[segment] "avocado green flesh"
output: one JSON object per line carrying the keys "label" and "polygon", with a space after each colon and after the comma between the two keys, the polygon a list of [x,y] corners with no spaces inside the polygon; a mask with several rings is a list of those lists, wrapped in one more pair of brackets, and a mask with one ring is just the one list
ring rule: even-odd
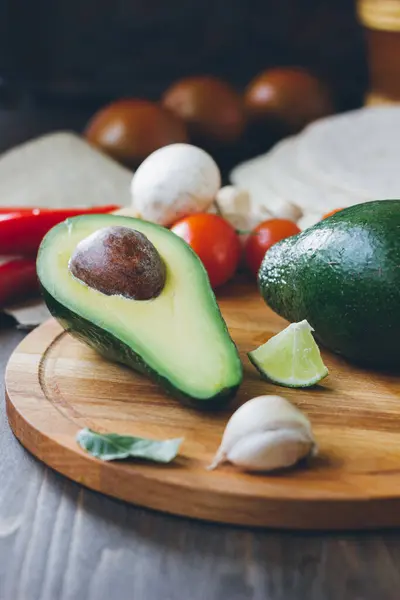
{"label": "avocado green flesh", "polygon": [[400,365],[399,343],[400,339],[400,200],[382,200],[352,206],[320,222],[299,234],[281,241],[275,245],[267,252],[259,272],[259,287],[266,303],[276,312],[291,322],[296,322],[306,319],[315,330],[315,337],[325,346],[351,360],[371,366],[392,368]]}
{"label": "avocado green flesh", "polygon": [[[43,240],[38,257],[37,268],[45,299],[51,312],[67,330],[110,359],[123,363],[149,376],[169,392],[184,401],[206,408],[222,405],[233,396],[242,380],[242,366],[235,346],[229,335],[202,263],[186,243],[170,231],[145,221],[112,215],[89,215],[70,219],[52,229]],[[119,225],[140,231],[154,244],[165,264],[167,272],[166,283],[160,295],[156,299],[141,301],[128,299],[120,296],[107,296],[87,286],[72,276],[68,268],[68,263],[78,243],[96,230],[113,225]]]}

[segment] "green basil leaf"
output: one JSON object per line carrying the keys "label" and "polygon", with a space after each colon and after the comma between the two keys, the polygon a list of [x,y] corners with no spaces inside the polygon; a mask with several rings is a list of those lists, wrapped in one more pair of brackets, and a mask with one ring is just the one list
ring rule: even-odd
{"label": "green basil leaf", "polygon": [[92,455],[104,461],[119,460],[129,458],[139,458],[162,463],[170,463],[176,456],[183,439],[181,438],[158,441],[139,437],[125,436],[113,433],[105,434],[96,432],[88,428],[79,431],[76,438],[78,444],[85,450]]}

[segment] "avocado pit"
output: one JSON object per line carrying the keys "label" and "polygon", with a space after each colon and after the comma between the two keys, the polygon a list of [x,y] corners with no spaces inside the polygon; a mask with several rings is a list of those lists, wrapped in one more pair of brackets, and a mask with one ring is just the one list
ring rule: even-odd
{"label": "avocado pit", "polygon": [[164,287],[166,279],[166,268],[156,248],[145,235],[131,228],[120,226],[110,226],[98,230],[80,242],[77,246],[69,262],[69,269],[73,276],[91,288],[110,296],[119,295],[129,299],[140,300],[147,300],[155,298],[160,294]]}

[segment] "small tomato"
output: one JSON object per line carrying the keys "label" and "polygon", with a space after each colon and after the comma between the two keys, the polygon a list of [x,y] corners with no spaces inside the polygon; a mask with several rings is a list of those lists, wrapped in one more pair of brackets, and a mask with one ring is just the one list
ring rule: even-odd
{"label": "small tomato", "polygon": [[321,220],[323,220],[331,216],[332,216],[338,212],[339,212],[344,209],[342,208],[337,208],[339,209],[335,209],[329,212],[324,215],[323,216]]}
{"label": "small tomato", "polygon": [[259,224],[248,237],[245,248],[245,256],[246,262],[251,272],[256,276],[265,254],[270,247],[279,241],[290,236],[300,233],[299,227],[292,221],[285,219],[269,219]]}
{"label": "small tomato", "polygon": [[171,227],[171,231],[186,241],[201,259],[207,271],[212,288],[215,288],[225,283],[234,275],[240,259],[241,249],[239,238],[234,228],[223,218],[213,214],[201,213],[191,215],[180,220]]}

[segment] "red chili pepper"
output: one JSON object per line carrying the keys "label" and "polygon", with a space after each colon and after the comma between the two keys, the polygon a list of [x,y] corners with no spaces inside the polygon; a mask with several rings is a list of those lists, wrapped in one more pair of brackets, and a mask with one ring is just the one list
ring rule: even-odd
{"label": "red chili pepper", "polygon": [[59,223],[70,217],[88,214],[95,214],[108,213],[118,209],[121,206],[114,205],[86,208],[55,209],[39,208],[0,208],[0,255],[26,255],[31,256],[35,255],[44,236],[50,229]]}
{"label": "red chili pepper", "polygon": [[39,293],[39,284],[36,272],[36,260],[28,258],[11,258],[0,258],[0,308],[19,301],[24,300]]}

